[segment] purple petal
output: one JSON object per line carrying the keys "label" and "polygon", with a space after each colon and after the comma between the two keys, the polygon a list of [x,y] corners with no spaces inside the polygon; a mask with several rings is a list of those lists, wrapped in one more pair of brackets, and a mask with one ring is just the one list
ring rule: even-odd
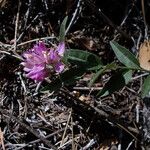
{"label": "purple petal", "polygon": [[35,65],[32,69],[32,70],[29,74],[29,75],[36,74],[39,72],[44,70],[46,68],[44,66],[40,65]]}
{"label": "purple petal", "polygon": [[32,70],[32,68],[23,67],[25,68],[23,70],[27,72],[33,71]]}
{"label": "purple petal", "polygon": [[59,73],[61,73],[64,69],[64,64],[60,62],[59,62],[57,63],[56,63],[54,67],[56,72]]}
{"label": "purple petal", "polygon": [[58,53],[58,55],[63,56],[63,55],[65,51],[65,44],[66,43],[63,42],[59,43],[59,44],[56,50]]}
{"label": "purple petal", "polygon": [[44,42],[40,41],[38,44],[34,45],[33,50],[34,48],[34,52],[40,55],[42,52],[47,50],[47,49]]}
{"label": "purple petal", "polygon": [[36,64],[45,63],[46,59],[42,53],[39,54],[35,53],[34,52],[34,51],[31,53],[27,51],[28,52],[24,52],[23,57],[26,58],[26,61],[32,64]]}
{"label": "purple petal", "polygon": [[23,57],[27,59],[32,56],[32,52],[29,50],[27,51],[22,54]]}
{"label": "purple petal", "polygon": [[30,62],[23,62],[20,64],[24,66],[24,69],[23,70],[27,72],[28,72],[33,69],[34,65],[29,63]]}
{"label": "purple petal", "polygon": [[46,78],[48,75],[48,73],[44,67],[45,66],[34,66],[32,70],[27,74],[26,75],[27,77],[37,81],[41,81],[45,79],[43,78]]}
{"label": "purple petal", "polygon": [[59,55],[57,54],[56,50],[50,50],[50,62],[53,63],[58,62],[60,59]]}
{"label": "purple petal", "polygon": [[44,80],[46,76],[45,77],[45,73],[41,72],[37,73],[39,74],[27,75],[29,74],[26,75],[27,77],[32,79],[36,81],[43,81]]}

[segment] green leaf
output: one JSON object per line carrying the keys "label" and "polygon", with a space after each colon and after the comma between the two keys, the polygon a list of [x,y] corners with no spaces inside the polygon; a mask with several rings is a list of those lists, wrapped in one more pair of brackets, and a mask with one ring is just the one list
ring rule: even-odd
{"label": "green leaf", "polygon": [[72,68],[66,71],[60,75],[60,78],[63,84],[67,86],[73,84],[79,79],[80,79],[85,72],[86,71],[82,68],[79,68],[76,67]]}
{"label": "green leaf", "polygon": [[66,63],[70,63],[79,66],[77,67],[81,67],[87,70],[96,70],[102,67],[103,65],[100,58],[94,54],[91,53],[83,50],[74,49],[70,49],[68,50],[67,50],[64,56],[65,57],[64,59]]}
{"label": "green leaf", "polygon": [[40,93],[47,91],[51,92],[56,91],[62,87],[62,83],[60,79],[61,78],[56,78],[55,80],[50,83],[46,83],[49,85],[47,85],[39,91],[42,92]]}
{"label": "green leaf", "polygon": [[89,86],[92,86],[96,81],[99,77],[101,75],[106,71],[112,69],[114,70],[117,69],[117,64],[113,62],[114,63],[109,64],[105,66],[101,69],[95,74],[93,76],[89,84]]}
{"label": "green leaf", "polygon": [[100,97],[106,96],[113,93],[114,92],[120,90],[122,88],[131,80],[132,76],[132,70],[124,69],[123,69],[119,71],[114,75],[113,75],[105,85],[103,89],[96,95],[98,96],[102,96]]}
{"label": "green leaf", "polygon": [[63,86],[68,86],[75,83],[79,78],[82,78],[80,77],[84,74],[85,70],[82,70],[84,69],[73,67],[75,68],[72,68],[68,70],[61,74],[60,75],[60,76],[53,81],[41,90],[41,92],[48,91],[53,92],[51,91],[55,91],[59,89]]}
{"label": "green leaf", "polygon": [[127,67],[132,68],[139,69],[140,67],[139,63],[135,56],[128,50],[124,47],[120,45],[114,41],[110,41],[110,44],[115,54],[119,61]]}
{"label": "green leaf", "polygon": [[143,98],[149,95],[150,89],[150,74],[144,81],[144,83],[142,87],[142,98]]}
{"label": "green leaf", "polygon": [[66,16],[63,21],[60,27],[59,36],[59,41],[61,42],[65,41],[65,33],[66,25],[68,17],[69,16]]}

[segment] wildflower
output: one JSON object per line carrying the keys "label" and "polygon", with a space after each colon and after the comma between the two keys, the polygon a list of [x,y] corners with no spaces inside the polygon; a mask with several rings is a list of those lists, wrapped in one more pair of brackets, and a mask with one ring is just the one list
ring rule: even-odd
{"label": "wildflower", "polygon": [[47,48],[43,42],[40,42],[33,47],[34,48],[27,50],[29,51],[24,52],[23,57],[25,58],[24,62],[20,63],[24,66],[24,71],[27,72],[26,75],[27,77],[32,79],[36,81],[41,81],[45,79],[47,77],[51,75],[54,71],[57,73],[61,73],[64,69],[64,64],[62,63],[62,59],[65,49],[65,45],[64,43],[60,43],[56,49],[52,49]]}
{"label": "wildflower", "polygon": [[64,69],[64,65],[61,61],[61,59],[63,56],[65,50],[65,46],[64,42],[63,42],[59,44],[56,50],[51,49],[50,52],[50,61],[52,65],[53,63],[54,69],[57,73],[61,73]]}

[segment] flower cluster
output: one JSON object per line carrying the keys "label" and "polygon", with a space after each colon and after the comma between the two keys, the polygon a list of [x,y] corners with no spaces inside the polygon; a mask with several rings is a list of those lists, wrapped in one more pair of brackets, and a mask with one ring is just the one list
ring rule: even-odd
{"label": "flower cluster", "polygon": [[27,72],[26,75],[27,77],[32,79],[36,81],[41,81],[45,79],[46,77],[50,76],[51,73],[55,71],[57,73],[61,73],[64,69],[64,65],[62,61],[62,59],[65,49],[65,43],[63,42],[59,43],[59,44],[56,49],[50,48],[50,49],[45,46],[44,42],[39,42],[38,44],[34,45],[34,47],[23,53],[24,60],[25,61],[21,63],[24,67],[24,71]]}

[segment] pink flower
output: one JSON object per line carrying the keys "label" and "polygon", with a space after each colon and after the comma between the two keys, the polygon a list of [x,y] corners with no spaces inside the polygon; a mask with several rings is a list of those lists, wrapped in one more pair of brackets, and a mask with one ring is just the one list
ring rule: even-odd
{"label": "pink flower", "polygon": [[54,71],[58,73],[61,73],[64,69],[64,64],[62,63],[62,59],[65,49],[65,45],[64,43],[60,43],[57,48],[58,49],[51,49],[47,48],[43,42],[40,42],[33,47],[34,48],[27,50],[29,51],[24,52],[23,57],[25,58],[24,62],[20,63],[24,66],[24,71],[27,72],[26,75],[27,77],[32,79],[36,81],[41,81],[45,79],[47,77],[51,75]]}
{"label": "pink flower", "polygon": [[50,52],[50,61],[52,65],[53,63],[54,69],[57,73],[61,73],[64,69],[64,65],[61,61],[61,57],[62,58],[65,51],[65,43],[63,42],[59,44],[56,50],[51,49]]}
{"label": "pink flower", "polygon": [[65,44],[66,43],[63,42],[59,43],[59,44],[56,51],[57,51],[59,56],[63,56],[65,51]]}

